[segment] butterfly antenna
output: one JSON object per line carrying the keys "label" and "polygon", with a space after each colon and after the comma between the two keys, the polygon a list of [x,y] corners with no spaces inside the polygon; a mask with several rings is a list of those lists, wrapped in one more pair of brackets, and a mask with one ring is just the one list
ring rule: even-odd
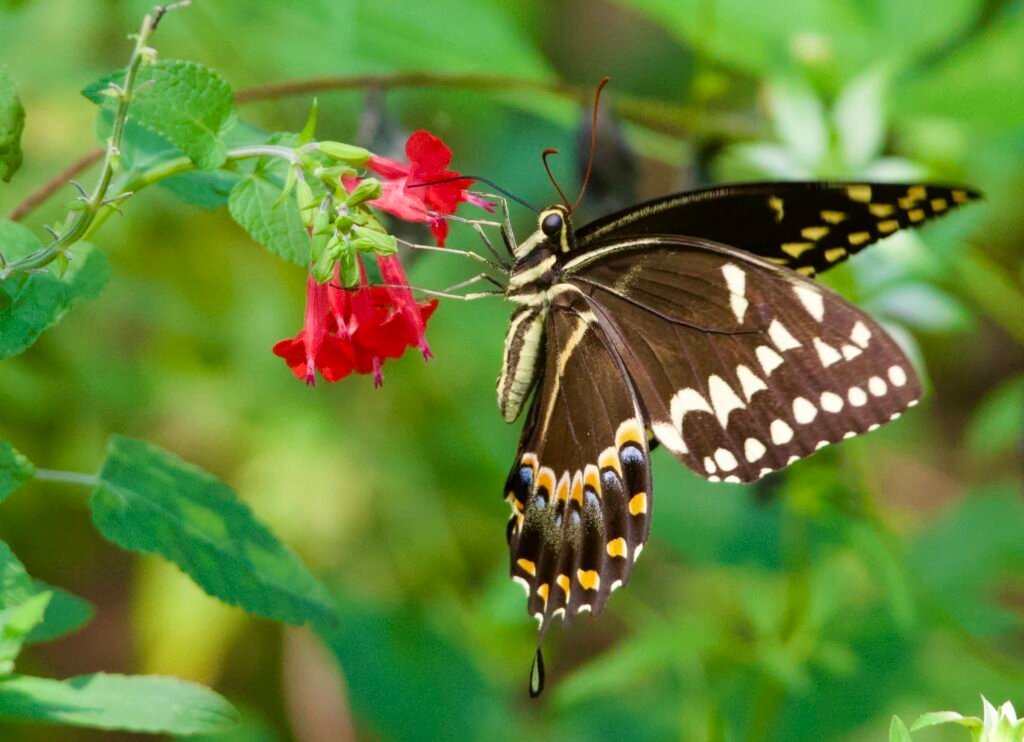
{"label": "butterfly antenna", "polygon": [[600,98],[602,91],[610,80],[609,76],[605,76],[599,83],[596,89],[594,99],[590,148],[587,166],[585,174],[578,197],[573,205],[570,209],[570,212],[574,211],[579,205],[586,190],[592,171],[596,148],[599,107]]}
{"label": "butterfly antenna", "polygon": [[415,188],[431,186],[461,180],[470,180],[482,182],[507,197],[525,207],[539,214],[540,209],[508,191],[487,178],[481,176],[469,175],[464,174],[439,180],[409,185],[408,188]]}
{"label": "butterfly antenna", "polygon": [[549,178],[565,205],[570,211],[572,210],[566,197],[552,173],[548,161],[548,157],[554,154],[558,154],[559,150],[552,148],[548,148],[543,151],[542,156],[542,160],[546,171]]}

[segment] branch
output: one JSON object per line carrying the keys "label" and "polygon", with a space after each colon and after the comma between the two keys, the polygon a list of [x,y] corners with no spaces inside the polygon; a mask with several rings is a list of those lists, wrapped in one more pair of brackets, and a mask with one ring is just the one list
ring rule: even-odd
{"label": "branch", "polygon": [[12,221],[19,221],[51,197],[64,185],[104,157],[104,149],[96,148],[83,156],[63,170],[42,186],[28,196],[9,213],[8,219]]}

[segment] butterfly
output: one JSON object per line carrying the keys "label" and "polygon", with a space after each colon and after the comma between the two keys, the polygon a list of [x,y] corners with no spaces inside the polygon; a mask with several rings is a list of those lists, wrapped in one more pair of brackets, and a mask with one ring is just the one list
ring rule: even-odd
{"label": "butterfly", "polygon": [[[922,386],[907,356],[875,320],[812,278],[896,231],[924,223],[980,196],[968,188],[933,185],[834,182],[736,184],[674,195],[635,206],[575,229],[569,206],[555,205],[540,211],[537,230],[519,245],[511,245],[515,259],[504,296],[514,304],[496,393],[504,420],[514,422],[529,403],[519,447],[504,490],[512,512],[507,528],[511,577],[526,590],[528,611],[540,622],[540,639],[554,619],[601,612],[613,592],[627,583],[649,535],[653,507],[651,450],[660,444],[695,473],[713,482],[752,482],[830,445],[879,428],[919,402]],[[539,647],[531,680],[531,695],[541,691],[543,668]]]}

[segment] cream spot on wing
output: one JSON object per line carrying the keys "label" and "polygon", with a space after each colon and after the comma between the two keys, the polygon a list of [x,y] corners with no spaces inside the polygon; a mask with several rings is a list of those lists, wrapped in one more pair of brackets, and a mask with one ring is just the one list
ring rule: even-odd
{"label": "cream spot on wing", "polygon": [[744,451],[747,461],[753,463],[760,459],[766,453],[766,449],[762,442],[754,438],[747,438],[744,444]]}
{"label": "cream spot on wing", "polygon": [[753,395],[757,392],[768,388],[764,381],[746,366],[741,364],[737,366],[736,373],[741,385],[742,392],[748,402],[752,399]]}
{"label": "cream spot on wing", "polygon": [[522,586],[527,597],[530,598],[530,586],[526,579],[519,576],[512,576],[514,581]]}
{"label": "cream spot on wing", "polygon": [[794,419],[801,424],[807,424],[813,421],[817,415],[817,409],[810,401],[802,397],[797,397],[793,402],[793,406]]}
{"label": "cream spot on wing", "polygon": [[850,439],[856,436],[857,432],[849,431],[843,435],[843,439]]}
{"label": "cream spot on wing", "polygon": [[836,349],[816,337],[814,340],[814,345],[820,359],[822,366],[826,368],[841,360],[842,356]]}
{"label": "cream spot on wing", "polygon": [[867,395],[865,391],[859,387],[855,386],[849,389],[848,394],[848,399],[851,405],[858,407],[865,405],[867,401]]}
{"label": "cream spot on wing", "polygon": [[707,480],[714,483],[721,482],[721,478],[719,476],[715,475],[710,475],[706,477]]}
{"label": "cream spot on wing", "polygon": [[769,428],[772,442],[777,445],[782,445],[787,443],[793,439],[793,430],[786,422],[780,419],[776,419],[771,424]]}
{"label": "cream spot on wing", "polygon": [[724,379],[716,375],[712,375],[708,382],[708,390],[712,405],[720,424],[723,428],[727,426],[729,415],[733,410],[746,408],[746,406]]}
{"label": "cream spot on wing", "polygon": [[714,458],[719,468],[724,472],[731,471],[737,467],[738,463],[734,455],[729,450],[722,448],[718,448],[714,454]]}
{"label": "cream spot on wing", "polygon": [[728,483],[741,483],[742,481],[739,476],[734,475],[730,475],[725,477],[724,481]]}
{"label": "cream spot on wing", "polygon": [[820,404],[823,409],[830,413],[838,413],[844,406],[843,399],[838,395],[832,392],[823,392],[820,398]]}
{"label": "cream spot on wing", "polygon": [[677,455],[682,455],[688,453],[688,449],[682,437],[678,431],[670,422],[664,421],[656,421],[651,424],[653,432],[656,437],[668,450]]}
{"label": "cream spot on wing", "polygon": [[820,450],[828,446],[830,442],[826,441],[820,441],[815,445],[815,450]]}
{"label": "cream spot on wing", "polygon": [[856,322],[851,331],[850,338],[854,343],[862,348],[867,348],[872,334],[868,327],[863,322],[859,321]]}
{"label": "cream spot on wing", "polygon": [[746,273],[736,265],[730,263],[722,266],[721,270],[726,282],[730,297],[730,306],[735,315],[738,322],[742,323],[749,303],[745,297],[745,291]]}
{"label": "cream spot on wing", "polygon": [[611,583],[610,588],[610,592],[613,592],[622,587],[622,580],[618,579]]}
{"label": "cream spot on wing", "polygon": [[762,345],[755,348],[755,354],[766,375],[770,375],[772,371],[782,365],[784,361],[781,356],[768,346]]}
{"label": "cream spot on wing", "polygon": [[704,467],[707,474],[713,474],[718,470],[714,461],[711,457],[705,457],[703,460]]}
{"label": "cream spot on wing", "polygon": [[801,285],[794,285],[793,290],[799,300],[809,314],[818,322],[822,322],[824,317],[824,303],[822,295],[817,291],[809,287]]}
{"label": "cream spot on wing", "polygon": [[919,400],[913,400],[909,402],[908,402],[907,406],[909,407],[913,407],[919,404]]}
{"label": "cream spot on wing", "polygon": [[888,388],[885,382],[879,376],[874,376],[869,379],[868,384],[868,389],[872,395],[880,397],[886,393]]}
{"label": "cream spot on wing", "polygon": [[768,329],[768,335],[771,340],[780,351],[784,351],[800,347],[800,342],[795,339],[784,325],[779,320],[772,320]]}
{"label": "cream spot on wing", "polygon": [[894,365],[887,370],[888,378],[893,385],[897,387],[901,387],[905,385],[907,381],[907,375],[903,368],[897,365]]}
{"label": "cream spot on wing", "polygon": [[792,464],[800,460],[800,457],[796,455],[791,455],[787,461],[787,466]]}
{"label": "cream spot on wing", "polygon": [[894,412],[890,417],[890,421],[898,419],[901,415],[901,413],[899,412]]}
{"label": "cream spot on wing", "polygon": [[758,476],[759,478],[763,477],[768,474],[773,472],[773,469],[769,468],[762,468],[759,472]]}
{"label": "cream spot on wing", "polygon": [[638,544],[634,551],[633,558],[634,563],[638,559],[644,547],[644,544]]}
{"label": "cream spot on wing", "polygon": [[713,413],[711,406],[701,394],[692,388],[685,388],[676,393],[671,400],[670,406],[671,422],[677,430],[682,431],[685,416],[692,412],[700,412]]}
{"label": "cream spot on wing", "polygon": [[848,361],[860,355],[862,352],[860,349],[852,345],[847,344],[842,347],[842,353],[844,358]]}

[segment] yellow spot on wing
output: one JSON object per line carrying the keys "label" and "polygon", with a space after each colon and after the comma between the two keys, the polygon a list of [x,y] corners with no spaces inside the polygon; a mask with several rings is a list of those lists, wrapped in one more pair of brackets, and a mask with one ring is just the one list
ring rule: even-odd
{"label": "yellow spot on wing", "polygon": [[542,598],[545,608],[548,601],[549,591],[549,583],[544,583],[537,588],[537,594]]}
{"label": "yellow spot on wing", "polygon": [[647,509],[647,494],[642,492],[630,498],[629,505],[629,510],[632,515],[637,515],[645,513]]}
{"label": "yellow spot on wing", "polygon": [[583,482],[581,477],[577,471],[577,475],[573,477],[571,492],[571,499],[582,507]]}
{"label": "yellow spot on wing", "polygon": [[829,228],[825,226],[814,226],[805,228],[801,232],[801,236],[809,240],[817,241],[829,233]]}
{"label": "yellow spot on wing", "polygon": [[557,492],[557,499],[561,501],[565,501],[568,499],[570,486],[567,474],[564,474],[558,483]]}
{"label": "yellow spot on wing", "polygon": [[843,221],[847,218],[847,215],[843,212],[831,210],[823,210],[821,213],[821,218],[826,222],[832,224],[837,224]]}
{"label": "yellow spot on wing", "polygon": [[872,190],[870,185],[852,185],[847,188],[847,196],[852,200],[867,203],[871,201],[872,195]]}
{"label": "yellow spot on wing", "polygon": [[780,248],[786,253],[796,258],[798,258],[801,254],[814,247],[813,243],[809,242],[792,242],[788,243],[783,243]]}
{"label": "yellow spot on wing", "polygon": [[524,558],[519,558],[516,563],[519,567],[532,576],[536,574],[536,568],[535,563],[529,560]]}
{"label": "yellow spot on wing", "polygon": [[616,435],[616,447],[620,448],[627,443],[634,443],[642,448],[645,441],[642,428],[636,420],[629,420],[622,424],[619,428]]}
{"label": "yellow spot on wing", "polygon": [[619,537],[608,542],[606,548],[609,555],[613,557],[625,557],[627,552],[627,547],[625,539],[623,537]]}
{"label": "yellow spot on wing", "polygon": [[546,490],[549,496],[555,491],[555,480],[553,471],[546,467],[542,467],[537,476],[537,486],[539,490],[543,486]]}
{"label": "yellow spot on wing", "polygon": [[800,274],[809,277],[813,277],[816,272],[814,267],[810,266],[802,266],[796,269]]}
{"label": "yellow spot on wing", "polygon": [[555,581],[557,585],[561,588],[566,595],[568,595],[570,590],[570,581],[567,575],[561,574],[556,577]]}
{"label": "yellow spot on wing", "polygon": [[600,578],[597,572],[598,571],[578,569],[577,576],[579,582],[584,589],[589,590],[598,590],[600,583]]}
{"label": "yellow spot on wing", "polygon": [[891,216],[896,210],[894,206],[890,204],[878,203],[873,203],[869,205],[870,214],[880,218]]}
{"label": "yellow spot on wing", "polygon": [[927,198],[927,193],[925,187],[921,186],[913,186],[908,189],[908,196],[915,200],[923,200]]}
{"label": "yellow spot on wing", "polygon": [[533,470],[535,478],[536,476],[539,462],[536,453],[528,452],[521,457],[521,465],[530,466]]}
{"label": "yellow spot on wing", "polygon": [[848,240],[853,246],[858,246],[868,242],[871,238],[870,232],[862,232],[849,233]]}
{"label": "yellow spot on wing", "polygon": [[953,190],[951,193],[952,199],[957,203],[961,204],[966,203],[969,199],[967,192],[963,190]]}
{"label": "yellow spot on wing", "polygon": [[592,489],[599,497],[601,494],[601,490],[600,477],[598,467],[591,464],[589,464],[585,467],[584,480],[584,484]]}
{"label": "yellow spot on wing", "polygon": [[945,211],[948,207],[948,203],[946,199],[942,198],[936,198],[932,199],[930,203],[933,211],[938,212]]}
{"label": "yellow spot on wing", "polygon": [[913,222],[919,222],[925,220],[925,212],[921,209],[913,209],[908,212],[908,218]]}
{"label": "yellow spot on wing", "polygon": [[886,234],[894,232],[899,229],[899,222],[896,220],[885,220],[879,222],[877,226],[878,229],[881,233]]}
{"label": "yellow spot on wing", "polygon": [[612,468],[617,473],[620,478],[622,477],[622,470],[618,455],[614,448],[609,447],[600,454],[598,464],[600,469]]}
{"label": "yellow spot on wing", "polygon": [[846,248],[838,247],[826,250],[824,254],[826,258],[829,262],[834,262],[839,260],[847,254]]}
{"label": "yellow spot on wing", "polygon": [[775,213],[775,218],[776,222],[781,222],[784,217],[784,213],[783,200],[777,196],[771,196],[768,200],[769,206]]}

